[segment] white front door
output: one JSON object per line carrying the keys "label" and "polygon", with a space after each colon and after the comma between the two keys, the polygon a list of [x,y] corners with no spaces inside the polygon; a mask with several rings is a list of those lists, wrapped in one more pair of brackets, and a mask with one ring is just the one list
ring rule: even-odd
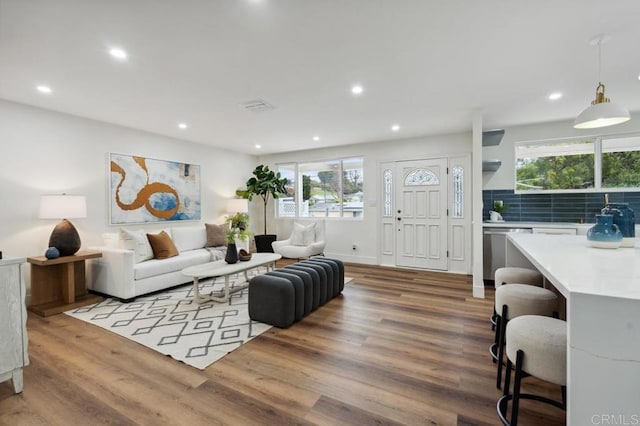
{"label": "white front door", "polygon": [[396,265],[401,266],[442,270],[447,270],[448,265],[447,256],[447,190],[448,186],[447,177],[447,159],[443,158],[433,159],[396,162],[395,182],[396,206],[395,216],[397,233],[396,244]]}

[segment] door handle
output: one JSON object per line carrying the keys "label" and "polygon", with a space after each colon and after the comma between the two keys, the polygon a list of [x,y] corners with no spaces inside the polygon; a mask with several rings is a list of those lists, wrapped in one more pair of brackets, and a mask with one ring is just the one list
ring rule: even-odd
{"label": "door handle", "polygon": [[403,219],[401,217],[397,217],[397,220],[400,221]]}

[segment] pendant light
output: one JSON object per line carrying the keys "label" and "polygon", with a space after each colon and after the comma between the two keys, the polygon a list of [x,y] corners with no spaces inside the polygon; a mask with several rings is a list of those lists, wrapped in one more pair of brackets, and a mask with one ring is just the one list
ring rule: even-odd
{"label": "pendant light", "polygon": [[589,107],[584,110],[576,119],[573,127],[577,129],[588,129],[606,127],[622,123],[630,120],[629,112],[624,108],[617,104],[610,102],[610,99],[605,96],[605,86],[601,81],[601,45],[611,38],[605,35],[600,35],[593,38],[589,44],[598,46],[598,72],[599,82],[596,91],[596,96]]}

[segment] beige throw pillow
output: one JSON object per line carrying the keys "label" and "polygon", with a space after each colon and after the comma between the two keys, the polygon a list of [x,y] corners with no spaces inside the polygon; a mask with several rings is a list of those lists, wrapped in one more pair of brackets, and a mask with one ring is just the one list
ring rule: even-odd
{"label": "beige throw pillow", "polygon": [[222,226],[214,224],[205,224],[206,230],[206,247],[217,247],[226,245],[226,241],[225,228]]}
{"label": "beige throw pillow", "polygon": [[157,259],[164,259],[172,257],[177,256],[179,253],[177,249],[170,236],[164,231],[163,231],[158,234],[147,234],[147,237],[151,246],[153,250],[154,256]]}
{"label": "beige throw pillow", "polygon": [[295,246],[308,246],[315,242],[315,222],[311,224],[306,226],[298,223],[294,223],[294,227],[293,232],[291,238],[291,244]]}

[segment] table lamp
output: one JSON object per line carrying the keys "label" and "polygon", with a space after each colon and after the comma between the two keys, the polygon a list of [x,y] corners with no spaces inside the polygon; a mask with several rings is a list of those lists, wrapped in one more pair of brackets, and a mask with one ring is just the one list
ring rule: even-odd
{"label": "table lamp", "polygon": [[246,213],[249,211],[248,208],[248,200],[246,199],[230,199],[227,203],[227,212],[235,214],[236,213]]}
{"label": "table lamp", "polygon": [[56,226],[51,234],[49,241],[49,247],[53,247],[57,248],[61,256],[69,256],[74,254],[81,248],[81,243],[79,235],[76,229],[71,222],[66,219],[73,218],[84,218],[87,216],[86,201],[86,196],[78,196],[62,194],[60,195],[41,195],[40,212],[39,217],[43,219],[62,219]]}

